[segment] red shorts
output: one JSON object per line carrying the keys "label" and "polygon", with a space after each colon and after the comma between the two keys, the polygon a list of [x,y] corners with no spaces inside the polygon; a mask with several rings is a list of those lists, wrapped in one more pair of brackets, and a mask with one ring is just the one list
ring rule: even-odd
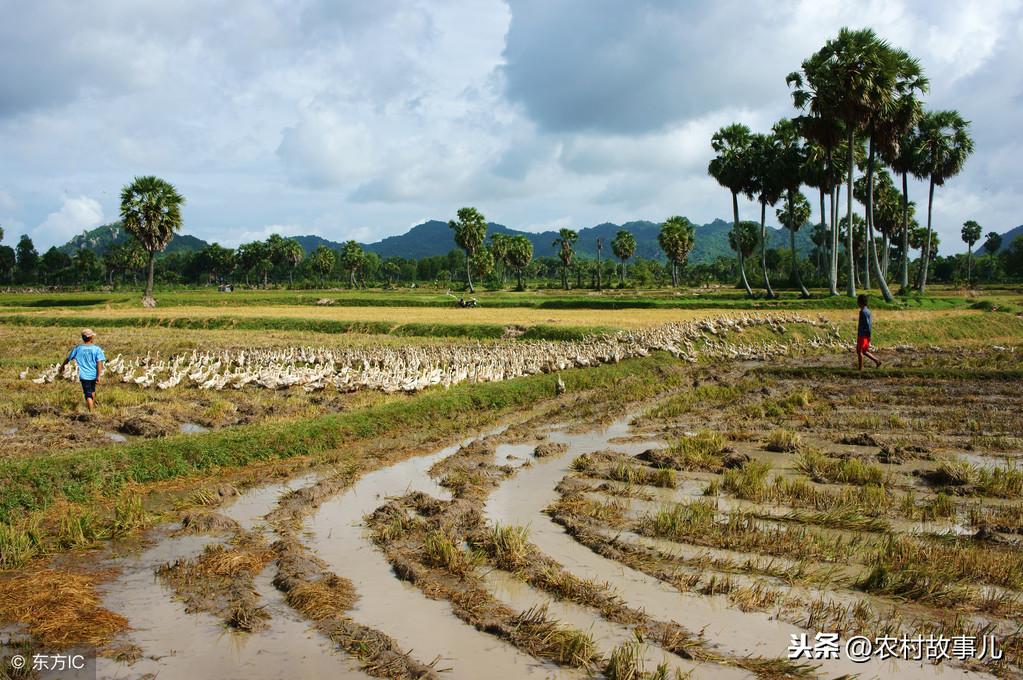
{"label": "red shorts", "polygon": [[870,337],[861,336],[857,338],[856,348],[858,353],[862,353],[869,350],[870,342]]}

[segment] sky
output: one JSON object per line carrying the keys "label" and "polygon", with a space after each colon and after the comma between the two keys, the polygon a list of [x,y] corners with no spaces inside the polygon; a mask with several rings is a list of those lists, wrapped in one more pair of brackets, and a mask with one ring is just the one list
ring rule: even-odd
{"label": "sky", "polygon": [[[958,235],[963,221],[975,218],[987,231],[1003,232],[1021,223],[1023,96],[1023,0],[947,1],[856,1],[478,0],[309,0],[140,2],[136,0],[0,0],[0,221],[8,246],[27,232],[42,250],[89,228],[118,219],[119,190],[135,176],[153,174],[172,182],[186,198],[183,232],[231,246],[271,234],[318,234],[334,240],[376,241],[428,219],[449,219],[463,205],[477,206],[491,221],[532,231],[685,215],[698,224],[731,217],[731,196],[706,174],[712,132],[736,120],[764,132],[779,118],[796,115],[784,77],[843,27],[868,28],[920,60],[931,82],[926,107],[956,109],[970,121],[976,149],[963,172],[935,192],[934,223],[946,253],[966,250]],[[926,184],[913,182],[910,199],[926,205]],[[759,218],[757,206],[742,202],[741,218]]]}

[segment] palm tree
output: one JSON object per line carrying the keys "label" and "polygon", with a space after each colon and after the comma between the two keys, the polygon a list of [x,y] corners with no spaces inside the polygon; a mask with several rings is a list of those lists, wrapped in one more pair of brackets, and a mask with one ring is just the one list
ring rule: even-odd
{"label": "palm tree", "polygon": [[335,252],[325,245],[321,244],[314,250],[309,259],[309,264],[315,272],[319,274],[321,287],[323,285],[324,279],[333,270],[336,260]]}
{"label": "palm tree", "polygon": [[343,268],[349,273],[349,286],[354,289],[357,286],[356,275],[365,263],[365,254],[360,245],[355,240],[348,240],[342,247],[340,254],[340,261]]}
{"label": "palm tree", "polygon": [[918,100],[912,96],[903,96],[896,108],[894,119],[895,123],[893,133],[879,150],[882,160],[896,173],[901,177],[902,210],[901,243],[900,294],[906,294],[909,290],[909,264],[910,202],[908,196],[908,175],[921,179],[925,177],[915,143],[917,132],[916,127],[922,114],[922,108]]}
{"label": "palm tree", "polygon": [[[805,184],[818,190],[819,197],[820,220],[816,225],[811,238],[817,248],[817,273],[821,275],[821,254],[827,251],[829,264],[832,259],[830,255],[832,246],[831,232],[826,204],[826,195],[834,199],[832,172],[826,149],[822,146],[811,141],[804,130],[801,120],[798,118],[793,121],[799,131],[807,141],[804,148],[803,166],[799,174]],[[837,295],[837,278],[832,294]]]}
{"label": "palm tree", "polygon": [[824,191],[828,192],[832,206],[828,212],[831,223],[831,241],[829,246],[828,281],[830,292],[836,297],[838,293],[838,197],[840,162],[845,135],[841,123],[831,116],[825,119],[827,100],[823,97],[818,97],[810,82],[804,79],[802,74],[795,72],[786,77],[786,83],[794,88],[792,94],[793,103],[800,109],[809,109],[809,115],[797,117],[796,121],[800,131],[809,143],[807,162],[809,165],[807,183],[820,189],[820,220],[825,221]]}
{"label": "palm tree", "polygon": [[[790,237],[793,261],[793,283],[799,286],[803,298],[810,297],[799,275],[795,247],[795,232],[809,220],[809,202],[800,192],[800,188],[807,176],[808,164],[808,148],[800,134],[800,126],[797,121],[781,119],[771,128],[776,147],[775,182],[781,189],[785,203],[784,207],[776,213],[780,220],[783,214],[789,222],[783,224],[790,232]],[[804,203],[807,212],[803,215],[802,206],[797,203]],[[821,206],[823,211],[823,190],[821,190]],[[818,177],[818,181],[824,181],[822,177]]]}
{"label": "palm tree", "polygon": [[[851,223],[853,211],[852,202],[855,136],[870,120],[877,93],[877,71],[883,59],[883,44],[871,29],[853,30],[842,28],[837,38],[830,40],[817,52],[802,63],[804,77],[799,78],[788,77],[798,84],[798,91],[793,95],[798,107],[809,105],[812,112],[824,119],[840,122],[846,134],[847,154],[846,181],[847,221]],[[847,294],[853,298],[856,294],[854,262],[850,258]],[[852,230],[848,230],[847,252],[852,252]],[[807,89],[802,89],[804,78]]]}
{"label": "palm tree", "polygon": [[743,258],[750,257],[754,252],[759,240],[758,234],[759,226],[756,222],[750,221],[741,221],[728,235],[729,246]]}
{"label": "palm tree", "polygon": [[558,249],[558,255],[562,264],[562,283],[565,290],[569,290],[568,275],[568,271],[572,264],[575,253],[574,246],[578,239],[578,234],[576,231],[566,228],[559,229],[559,236],[555,238],[552,245]]}
{"label": "palm tree", "polygon": [[[742,235],[735,235],[739,229],[738,194],[751,195],[750,185],[752,172],[751,161],[751,152],[752,136],[749,128],[741,124],[733,124],[722,128],[712,136],[711,145],[717,156],[708,164],[708,172],[721,185],[731,191],[733,212],[733,230],[729,240],[744,244]],[[735,248],[738,258],[741,282],[750,298],[754,296],[747,279],[744,267],[744,260],[747,255],[743,248]]]}
{"label": "palm tree", "polygon": [[962,239],[968,246],[967,257],[968,255],[968,283],[972,283],[972,271],[973,249],[974,244],[979,240],[982,234],[982,227],[974,220],[968,220],[963,225],[961,232]]}
{"label": "palm tree", "polygon": [[658,236],[658,242],[671,264],[672,285],[676,287],[679,283],[679,266],[684,263],[694,243],[694,228],[687,218],[679,216],[673,216],[668,218],[662,226]]}
{"label": "palm tree", "polygon": [[305,251],[301,244],[295,239],[288,238],[283,241],[280,248],[280,256],[283,262],[288,266],[289,280],[289,286],[294,286],[294,272],[305,256]]}
{"label": "palm tree", "polygon": [[627,230],[621,229],[616,234],[611,243],[612,250],[615,256],[621,261],[620,278],[620,284],[623,288],[625,284],[626,265],[626,261],[634,255],[637,245],[636,240],[633,234]]}
{"label": "palm tree", "polygon": [[181,208],[185,200],[170,183],[154,176],[135,177],[133,182],[122,189],[120,212],[122,223],[126,231],[136,239],[148,253],[148,272],[143,304],[149,306],[156,305],[152,296],[155,259],[156,253],[164,250],[175,234],[182,226]]}
{"label": "palm tree", "polygon": [[993,231],[987,234],[983,247],[985,251],[988,255],[993,255],[1000,250],[1003,240],[1001,235]]}
{"label": "palm tree", "polygon": [[892,48],[884,41],[876,40],[870,53],[868,63],[868,78],[870,103],[865,128],[868,134],[868,153],[866,167],[866,200],[865,207],[867,234],[868,258],[872,262],[885,300],[889,302],[894,301],[880,266],[874,234],[874,162],[876,150],[897,146],[903,134],[912,127],[916,117],[915,111],[918,107],[915,96],[917,92],[925,92],[929,86],[918,61],[910,57],[905,51]]}
{"label": "palm tree", "polygon": [[486,233],[487,226],[485,217],[473,207],[465,207],[457,210],[457,220],[449,221],[449,226],[454,232],[454,239],[457,245],[466,252],[466,270],[469,292],[474,294],[475,290],[472,279],[472,260],[476,254],[482,247]]}
{"label": "palm tree", "polygon": [[878,181],[875,187],[874,196],[874,228],[882,234],[882,250],[881,273],[886,282],[889,276],[889,265],[891,246],[894,238],[901,235],[903,214],[902,195],[895,187],[890,174],[885,171],[880,171],[877,175]]}
{"label": "palm tree", "polygon": [[496,266],[500,272],[502,287],[505,282],[508,249],[510,242],[510,237],[505,234],[495,232],[490,235],[490,253]]}
{"label": "palm tree", "polygon": [[789,230],[791,251],[793,283],[798,286],[801,292],[801,297],[805,299],[810,297],[809,293],[802,282],[798,264],[795,236],[801,226],[809,221],[811,211],[809,202],[801,192],[789,190],[786,194],[784,207],[776,211],[776,215],[780,223]]}
{"label": "palm tree", "polygon": [[969,155],[973,152],[974,144],[969,132],[969,123],[956,111],[945,110],[925,113],[919,123],[916,144],[922,167],[929,179],[927,230],[928,237],[924,242],[922,270],[918,288],[921,293],[925,292],[929,267],[932,226],[933,198],[935,186],[943,186],[946,181],[961,171]]}
{"label": "palm tree", "polygon": [[533,246],[531,241],[524,235],[517,235],[510,238],[507,243],[507,260],[511,267],[515,269],[517,276],[517,290],[521,291],[524,290],[523,279],[523,272],[525,268],[529,266],[533,256]]}
{"label": "palm tree", "polygon": [[762,270],[764,278],[766,297],[771,300],[776,297],[769,279],[767,261],[766,209],[768,205],[772,206],[780,199],[783,189],[781,178],[783,172],[779,140],[773,132],[769,134],[757,134],[753,136],[752,149],[752,163],[751,190],[756,196],[761,208],[760,229],[760,249]]}

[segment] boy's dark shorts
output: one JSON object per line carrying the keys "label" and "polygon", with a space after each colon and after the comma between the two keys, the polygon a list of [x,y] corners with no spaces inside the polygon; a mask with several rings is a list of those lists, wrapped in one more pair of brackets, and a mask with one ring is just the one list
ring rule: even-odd
{"label": "boy's dark shorts", "polygon": [[80,379],[81,384],[85,398],[92,398],[96,390],[97,380],[95,379],[88,380],[84,379]]}

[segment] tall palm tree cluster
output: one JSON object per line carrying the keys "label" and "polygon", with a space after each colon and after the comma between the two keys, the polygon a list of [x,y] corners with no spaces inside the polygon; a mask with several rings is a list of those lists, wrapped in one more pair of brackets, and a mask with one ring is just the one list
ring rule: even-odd
{"label": "tall palm tree cluster", "polygon": [[[730,241],[737,254],[742,286],[752,295],[744,263],[759,248],[766,296],[775,296],[768,276],[765,220],[767,208],[780,204],[775,216],[790,231],[793,254],[793,284],[807,295],[799,275],[795,250],[795,232],[810,220],[810,203],[800,191],[804,185],[818,190],[820,221],[815,234],[826,250],[830,294],[839,295],[839,236],[844,236],[846,293],[855,297],[858,281],[869,288],[872,274],[886,300],[894,299],[888,287],[890,248],[897,243],[902,293],[909,291],[912,204],[908,196],[908,175],[928,181],[927,230],[917,237],[922,251],[916,289],[924,293],[935,241],[932,225],[934,190],[961,171],[973,148],[968,122],[957,111],[925,111],[919,96],[927,92],[929,84],[917,59],[879,38],[871,29],[843,29],[786,78],[798,116],[778,121],[768,133],[755,133],[740,123],[723,126],[710,141],[715,154],[707,170],[732,195],[733,233]],[[748,226],[739,219],[738,196],[760,203],[759,232],[751,239]],[[864,204],[863,217],[853,214],[853,198]],[[845,188],[845,218],[840,220],[842,184]],[[901,178],[901,193],[884,166]],[[882,256],[878,254],[877,233],[882,237]]]}

